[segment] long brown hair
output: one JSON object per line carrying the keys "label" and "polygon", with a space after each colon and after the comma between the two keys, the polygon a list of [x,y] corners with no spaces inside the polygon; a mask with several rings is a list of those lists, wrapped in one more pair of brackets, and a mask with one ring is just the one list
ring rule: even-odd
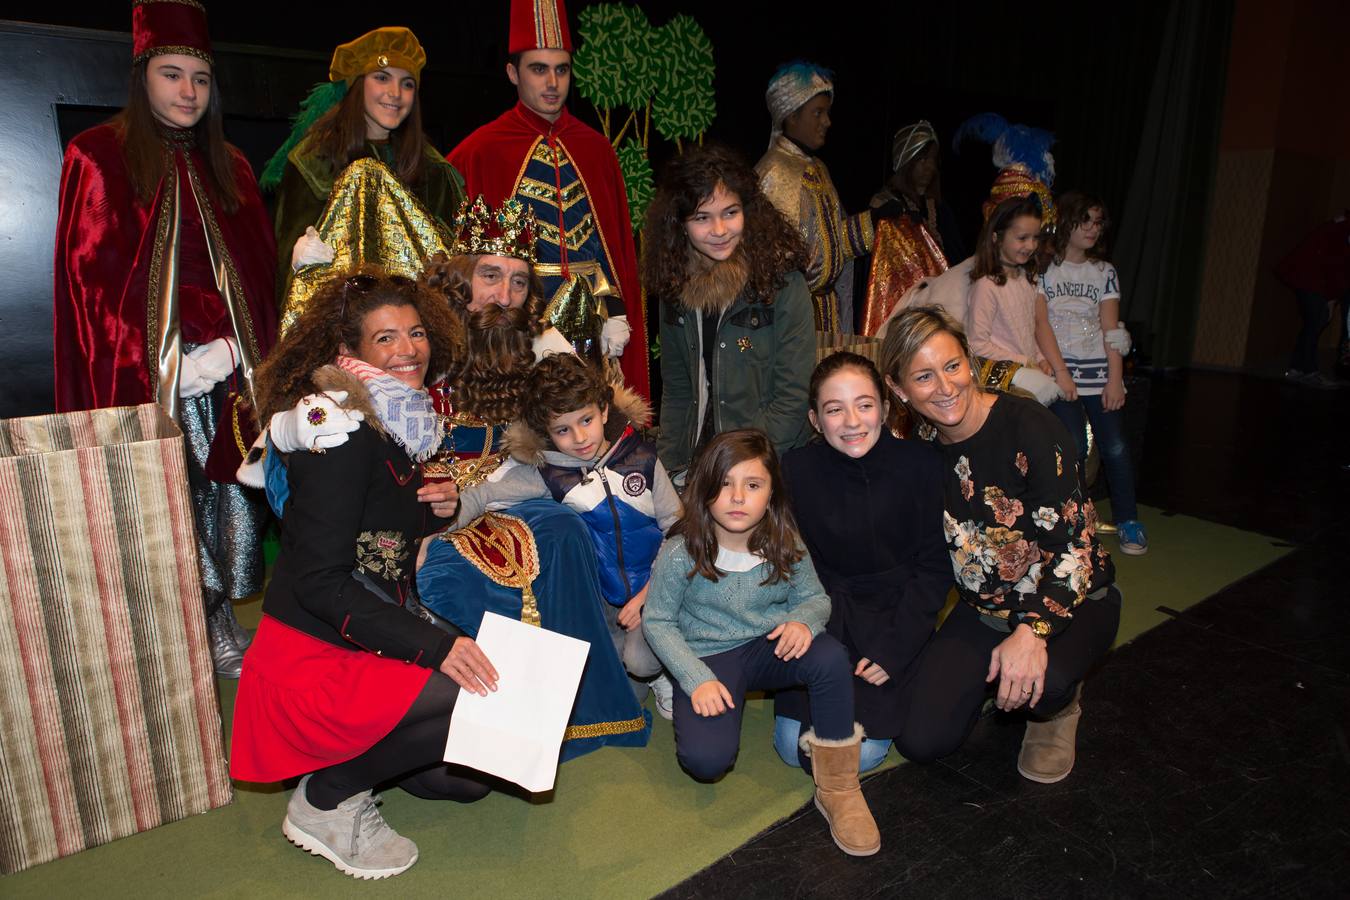
{"label": "long brown hair", "polygon": [[[130,179],[138,199],[144,205],[150,204],[171,160],[160,134],[165,127],[154,118],[149,98],[147,80],[148,67],[156,56],[132,65],[127,105],[110,120],[121,143]],[[225,141],[223,127],[223,103],[214,67],[206,111],[191,132],[205,162],[203,175],[222,213],[231,214],[238,210],[242,197],[235,173],[235,149]]]}
{"label": "long brown hair", "polygon": [[795,566],[805,555],[783,486],[777,454],[765,433],[756,428],[721,432],[706,445],[693,466],[684,495],[685,511],[683,518],[670,528],[669,536],[682,535],[694,567],[685,577],[692,579],[696,574],[716,583],[721,578],[715,564],[719,548],[710,507],[722,492],[723,482],[731,468],[743,462],[759,459],[769,473],[771,495],[764,517],[754,528],[749,540],[749,551],[763,558],[769,564],[769,574],[760,584],[766,585],[791,579]]}
{"label": "long brown hair", "polygon": [[[1043,210],[1039,198],[1034,194],[1008,198],[998,204],[983,225],[977,240],[974,265],[970,274],[971,283],[988,276],[999,286],[1007,283],[1007,275],[998,248],[1006,232],[1017,218],[1028,215],[1039,221],[1043,220]],[[1034,283],[1037,272],[1037,254],[1033,253],[1026,264],[1021,267],[1028,281]]]}
{"label": "long brown hair", "polygon": [[712,144],[689,149],[668,163],[647,215],[644,238],[643,285],[650,294],[677,304],[689,274],[689,245],[685,222],[720,186],[739,197],[745,217],[741,243],[750,270],[746,288],[749,301],[771,305],[775,294],[784,286],[786,273],[806,266],[808,255],[801,234],[774,208],[760,188],[758,177],[740,155],[725,147]]}
{"label": "long brown hair", "polygon": [[448,256],[439,252],[428,261],[419,279],[421,284],[441,298],[443,304],[464,326],[470,351],[446,374],[454,391],[453,402],[456,407],[492,423],[503,423],[515,420],[519,415],[527,384],[526,376],[534,363],[533,340],[545,329],[542,317],[546,305],[542,284],[532,271],[528,295],[523,307],[508,310],[494,305],[472,314],[467,308],[472,299],[472,279],[479,255]]}
{"label": "long brown hair", "polygon": [[[355,270],[335,273],[318,287],[303,311],[255,373],[255,395],[260,422],[266,424],[274,413],[290,409],[305,395],[316,392],[312,377],[317,368],[334,362],[343,344],[352,349],[361,342],[363,321],[370,312],[384,306],[415,306],[430,341],[428,380],[450,369],[455,361],[465,356],[463,323],[448,310],[441,297],[408,278],[389,274],[377,267],[365,266]],[[361,275],[374,279],[373,285],[354,280]]]}
{"label": "long brown hair", "polygon": [[[340,172],[354,161],[367,155],[367,126],[364,103],[364,83],[367,76],[363,74],[355,78],[341,101],[314,123],[309,132],[309,142],[318,156],[329,161],[335,172]],[[398,128],[390,132],[389,140],[393,149],[393,170],[399,180],[410,187],[420,184],[425,173],[424,136],[420,101],[421,87],[420,82],[415,91],[408,116]]]}

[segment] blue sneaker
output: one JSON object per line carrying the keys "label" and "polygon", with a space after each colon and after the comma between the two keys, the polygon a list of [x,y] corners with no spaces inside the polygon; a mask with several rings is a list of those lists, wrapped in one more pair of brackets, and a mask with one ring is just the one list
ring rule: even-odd
{"label": "blue sneaker", "polygon": [[1127,520],[1117,524],[1120,551],[1128,555],[1144,555],[1148,548],[1148,541],[1144,527],[1139,520]]}

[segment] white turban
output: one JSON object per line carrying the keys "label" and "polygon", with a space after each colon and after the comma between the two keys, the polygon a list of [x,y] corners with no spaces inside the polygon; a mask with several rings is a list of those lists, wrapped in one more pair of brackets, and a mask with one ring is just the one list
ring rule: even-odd
{"label": "white turban", "polygon": [[810,63],[796,62],[780,68],[770,80],[766,94],[766,102],[772,123],[771,142],[782,130],[782,124],[786,118],[820,93],[834,94],[833,73],[828,70]]}

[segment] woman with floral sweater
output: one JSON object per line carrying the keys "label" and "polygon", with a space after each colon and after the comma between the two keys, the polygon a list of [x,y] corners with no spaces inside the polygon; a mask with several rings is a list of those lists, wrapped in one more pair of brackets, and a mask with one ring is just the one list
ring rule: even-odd
{"label": "woman with floral sweater", "polygon": [[984,392],[972,375],[969,346],[960,327],[935,306],[907,310],[894,320],[882,349],[882,368],[890,391],[926,424],[920,430],[935,438],[943,459],[944,528],[961,601],[917,660],[902,703],[902,731],[896,742],[904,756],[917,762],[935,759],[957,750],[971,730],[991,689],[998,709],[1027,715],[1027,728],[1017,766],[1024,778],[1048,784],[1065,778],[1073,768],[1082,677],[1109,651],[1119,623],[1120,604],[1111,558],[1096,539],[1096,511],[1078,483],[1076,445],[1055,416],[1035,402],[1010,395]]}

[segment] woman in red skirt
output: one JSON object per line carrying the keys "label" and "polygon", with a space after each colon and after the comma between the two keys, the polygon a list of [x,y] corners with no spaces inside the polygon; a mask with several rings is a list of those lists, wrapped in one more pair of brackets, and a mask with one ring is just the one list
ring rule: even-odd
{"label": "woman in red skirt", "polygon": [[[418,858],[417,846],[388,827],[376,807],[375,787],[395,783],[421,798],[479,800],[489,789],[466,769],[457,774],[441,761],[451,713],[460,688],[482,694],[495,689],[497,674],[473,640],[433,623],[414,595],[414,565],[419,542],[455,504],[441,486],[423,488],[419,463],[437,450],[443,429],[423,385],[428,371],[443,373],[463,351],[463,330],[438,298],[427,294],[410,280],[365,269],[325,284],[255,376],[261,421],[315,393],[325,393],[359,424],[346,443],[325,452],[294,453],[284,460],[290,494],[285,500],[281,550],[264,600],[262,624],[244,660],[234,716],[230,774],[236,779],[269,783],[301,775],[282,828],[289,840],[357,878],[383,878],[406,871]],[[309,412],[312,424],[333,413],[316,404]]]}

